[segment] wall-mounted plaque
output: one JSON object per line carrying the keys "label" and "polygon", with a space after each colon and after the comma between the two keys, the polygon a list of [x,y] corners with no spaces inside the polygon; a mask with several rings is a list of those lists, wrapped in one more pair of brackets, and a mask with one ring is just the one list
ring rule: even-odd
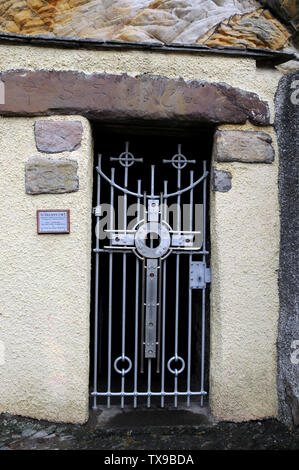
{"label": "wall-mounted plaque", "polygon": [[68,209],[66,210],[37,210],[37,234],[70,234],[70,210]]}

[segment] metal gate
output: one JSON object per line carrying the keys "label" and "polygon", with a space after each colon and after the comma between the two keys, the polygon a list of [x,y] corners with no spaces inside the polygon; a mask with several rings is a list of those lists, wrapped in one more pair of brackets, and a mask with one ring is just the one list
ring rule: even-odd
{"label": "metal gate", "polygon": [[[169,165],[169,170],[176,179],[176,190],[168,193],[169,181],[165,181],[157,188],[157,166],[149,165],[150,179],[149,188],[143,187],[143,180],[131,181],[131,170],[134,164],[134,176],[143,159],[135,157],[130,151],[127,141],[125,151],[118,157],[112,157],[104,161],[116,162],[117,168],[110,168],[110,175],[103,171],[102,156],[98,156],[96,207],[92,210],[96,220],[96,245],[93,249],[95,256],[94,347],[93,408],[104,403],[109,407],[113,404],[140,406],[144,403],[148,408],[158,401],[159,406],[164,407],[169,404],[177,408],[182,401],[189,406],[192,397],[203,405],[205,395],[205,342],[206,320],[206,285],[211,281],[210,270],[205,263],[209,254],[206,245],[207,180],[208,173],[206,161],[199,163],[184,156],[180,144],[176,154],[170,159],[161,159],[161,165]],[[192,351],[195,347],[198,359],[195,375],[196,388],[192,389],[193,371]],[[128,225],[128,201],[134,202],[136,219]],[[118,196],[122,197],[122,214],[116,224],[115,205]],[[195,313],[193,298],[195,292],[201,292]],[[176,206],[171,225],[169,209],[173,201]],[[107,223],[104,229],[104,202],[110,204],[106,206]],[[105,194],[109,194],[110,201],[103,201],[103,190],[106,185]],[[182,174],[187,182],[182,188]],[[189,169],[193,165],[199,176]],[[192,339],[195,334],[197,343]],[[106,324],[104,332],[102,324]]]}

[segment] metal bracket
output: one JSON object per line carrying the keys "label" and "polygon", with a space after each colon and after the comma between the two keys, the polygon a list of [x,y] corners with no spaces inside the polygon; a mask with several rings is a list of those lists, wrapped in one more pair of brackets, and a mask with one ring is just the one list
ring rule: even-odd
{"label": "metal bracket", "polygon": [[124,234],[114,233],[110,235],[111,239],[111,242],[113,246],[134,246],[135,242],[134,234]]}
{"label": "metal bracket", "polygon": [[156,358],[156,348],[157,336],[156,332],[157,322],[157,307],[158,285],[158,263],[157,259],[148,259],[146,267],[146,297],[145,308],[146,312],[145,327],[145,358]]}
{"label": "metal bracket", "polygon": [[205,263],[203,262],[191,262],[190,265],[189,280],[189,284],[191,289],[203,289],[205,288],[207,283],[211,283],[211,269],[207,267]]}
{"label": "metal bracket", "polygon": [[151,222],[157,222],[159,221],[160,207],[158,202],[156,201],[158,200],[150,199],[148,202],[148,221]]}
{"label": "metal bracket", "polygon": [[193,247],[194,243],[194,236],[193,234],[187,235],[182,234],[182,235],[177,234],[173,234],[172,237],[172,246],[175,247]]}
{"label": "metal bracket", "polygon": [[102,210],[101,206],[95,206],[97,207],[93,207],[92,210],[92,214],[98,217],[101,217],[102,215]]}

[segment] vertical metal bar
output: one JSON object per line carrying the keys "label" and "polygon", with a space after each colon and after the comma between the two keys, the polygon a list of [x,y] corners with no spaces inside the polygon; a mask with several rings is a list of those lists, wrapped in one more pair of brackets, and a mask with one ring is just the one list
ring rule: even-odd
{"label": "vertical metal bar", "polygon": [[[178,354],[178,340],[179,318],[179,284],[180,256],[176,254],[176,283],[175,306],[175,357],[177,360]],[[181,229],[180,205],[181,201],[181,197],[179,194],[177,197],[177,230],[180,231]],[[178,191],[181,187],[181,170],[178,166],[177,173],[177,183]],[[179,376],[175,375],[174,382],[175,389],[175,393],[176,393],[178,389],[178,377]],[[176,409],[178,402],[178,396],[175,394],[174,396],[174,406]],[[179,147],[179,153],[181,152],[180,145]]]}
{"label": "vertical metal bar", "polygon": [[[111,403],[109,394],[111,391],[111,373],[112,351],[112,292],[113,286],[112,282],[113,276],[113,253],[109,253],[109,278],[108,301],[108,373],[107,390],[108,394],[107,399],[107,407],[110,408]],[[114,225],[114,188],[111,184],[110,191],[110,223],[109,229],[113,231]],[[114,182],[115,170],[114,168],[111,168],[111,181]],[[110,239],[110,245],[111,243],[111,237]]]}
{"label": "vertical metal bar", "polygon": [[[95,320],[94,329],[94,388],[94,392],[97,392],[97,386],[98,364],[98,320],[99,298],[99,252],[96,252],[95,278],[95,313],[94,322]],[[98,172],[97,177],[97,206],[101,205],[100,204],[101,184],[100,175]],[[93,408],[96,409],[97,407],[97,397],[98,396],[94,395],[93,400]],[[96,249],[99,250],[99,239],[96,235]],[[101,160],[101,155],[98,155],[98,166],[100,166]],[[96,223],[100,222],[99,221],[99,216],[96,217]]]}
{"label": "vertical metal bar", "polygon": [[151,165],[151,196],[154,196],[154,192],[155,180],[155,165]]}
{"label": "vertical metal bar", "polygon": [[[161,297],[162,289],[162,262],[160,258],[159,263],[158,272],[159,278],[158,299],[158,303],[159,303],[158,307],[157,324],[157,353],[156,372],[160,374],[160,370],[161,348],[161,323],[162,301]],[[160,204],[161,220],[162,218],[162,213],[163,197],[163,193],[161,193],[160,196]]]}
{"label": "vertical metal bar", "polygon": [[[190,275],[189,278],[189,282],[188,305],[188,352],[187,375],[187,392],[190,393],[191,386],[191,343],[192,339],[191,335],[192,331],[192,290],[190,287]],[[193,188],[190,191],[190,232],[193,228]],[[194,180],[194,172],[190,170],[190,184],[192,184]],[[192,260],[192,254],[189,257],[189,273],[190,269]],[[190,407],[190,394],[187,397],[187,406]]]}
{"label": "vertical metal bar", "polygon": [[[126,322],[126,282],[127,260],[127,254],[123,254],[123,277],[122,300],[122,358],[124,359],[125,355],[125,351],[126,345],[125,340],[126,328],[125,330]],[[121,381],[121,393],[122,391],[121,400],[121,408],[124,408],[124,404],[125,382],[125,376],[126,375],[122,374]],[[127,196],[125,193],[124,198],[124,226],[125,234],[126,236],[127,224]],[[126,166],[124,170],[124,186],[127,190],[128,182],[128,167]]]}
{"label": "vertical metal bar", "polygon": [[[151,361],[152,361],[149,357],[148,362],[148,386],[147,391],[149,395],[151,392]],[[148,395],[147,402],[147,407],[150,408],[151,404],[151,397],[152,396]]]}
{"label": "vertical metal bar", "polygon": [[[181,212],[180,214],[181,209],[180,204],[181,206],[181,195],[178,195],[177,198],[177,231],[180,231],[181,229]],[[177,184],[178,190],[181,189],[181,170],[179,167],[177,170]]]}
{"label": "vertical metal bar", "polygon": [[[202,337],[201,360],[201,391],[204,392],[204,385],[205,363],[205,292],[205,287],[202,291]],[[206,252],[206,207],[206,199],[207,181],[205,177],[203,184],[203,242],[203,251]],[[203,167],[204,173],[206,172],[207,162],[203,161]],[[201,406],[203,406],[204,401],[204,397],[202,394],[201,399]],[[206,263],[206,255],[203,256],[204,267]]]}
{"label": "vertical metal bar", "polygon": [[[139,266],[140,262],[136,256],[136,284],[135,290],[136,288],[135,309],[135,350],[134,357],[135,355],[134,368],[134,393],[137,394],[138,388],[138,331],[139,305]],[[140,198],[137,198],[137,222],[139,222],[141,218],[140,215]],[[142,181],[138,180],[137,190],[140,195],[141,192],[141,182]],[[138,407],[137,406],[137,397],[135,394],[134,399],[134,408]]]}
{"label": "vertical metal bar", "polygon": [[[207,178],[204,178],[203,185],[203,203],[204,207],[203,214],[203,250],[205,253],[206,249],[206,196],[207,182]],[[206,172],[207,164],[207,163],[205,160],[203,163],[203,169],[204,173]],[[204,262],[206,259],[205,254],[204,256]]]}
{"label": "vertical metal bar", "polygon": [[[166,317],[166,274],[167,276],[166,267],[166,259],[163,262],[163,291],[162,296],[163,300],[162,307],[162,348],[161,371],[161,407],[164,408],[165,402],[164,396],[165,388],[165,339]],[[164,203],[163,210],[164,208],[163,220],[166,221],[167,219],[167,201],[166,197],[167,193],[167,180],[164,183]]]}
{"label": "vertical metal bar", "polygon": [[[152,392],[151,391],[151,372],[152,372],[151,368],[152,364],[152,361],[149,357],[147,360],[148,368],[148,393]],[[155,173],[155,165],[151,165],[151,196],[155,195],[154,194]],[[151,397],[152,396],[148,395],[147,402],[147,407],[150,408],[151,404]],[[150,246],[152,249],[153,245],[153,240],[151,236],[150,241]],[[147,309],[151,307],[147,305]],[[147,269],[148,267],[148,263],[150,262],[147,262]],[[148,281],[147,283],[147,290],[148,288]],[[147,299],[148,294],[147,292],[146,297]]]}
{"label": "vertical metal bar", "polygon": [[[178,354],[178,339],[179,317],[179,278],[180,260],[180,256],[176,254],[176,285],[175,306],[175,357],[177,360]],[[174,382],[175,388],[175,392],[177,391],[178,381],[178,377],[179,376],[175,375]],[[177,406],[178,398],[176,394],[174,396],[174,403],[175,409]]]}
{"label": "vertical metal bar", "polygon": [[[141,326],[140,353],[140,373],[144,373],[144,339],[145,331],[144,333],[145,311],[145,280],[146,268],[145,261],[144,259],[142,266],[142,295],[141,316]],[[144,220],[146,224],[146,194],[144,191]]]}
{"label": "vertical metal bar", "polygon": [[[153,198],[154,194],[155,176],[155,165],[151,165],[151,195]],[[150,235],[150,248],[153,248],[154,243],[152,235]]]}
{"label": "vertical metal bar", "polygon": [[165,339],[166,317],[166,274],[167,276],[166,269],[166,260],[164,260],[163,263],[163,296],[162,317],[162,350],[161,371],[161,406],[163,409],[164,405],[164,401],[165,383]]}

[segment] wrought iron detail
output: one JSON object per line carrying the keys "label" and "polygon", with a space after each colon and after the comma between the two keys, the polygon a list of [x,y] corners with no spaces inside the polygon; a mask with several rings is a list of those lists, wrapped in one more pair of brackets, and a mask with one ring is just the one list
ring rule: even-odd
{"label": "wrought iron detail", "polygon": [[126,147],[125,151],[120,154],[119,157],[110,157],[110,161],[118,161],[123,167],[127,168],[131,167],[134,163],[135,162],[143,162],[143,158],[135,158],[133,154],[130,152],[129,151],[129,142],[126,142],[125,147]]}
{"label": "wrought iron detail", "polygon": [[[97,168],[97,200],[93,213],[99,223],[102,216],[101,203],[101,186],[103,182],[108,183],[110,188],[110,204],[113,208],[116,190],[124,196],[124,217],[122,227],[116,227],[112,216],[107,231],[109,242],[101,248],[98,238],[93,250],[96,258],[95,269],[95,316],[94,377],[93,404],[96,409],[98,397],[105,397],[110,408],[112,397],[120,397],[121,408],[125,406],[125,397],[133,397],[136,408],[140,397],[146,397],[149,408],[153,397],[160,397],[161,407],[165,406],[165,397],[173,397],[174,406],[178,407],[178,399],[185,396],[188,407],[192,396],[201,397],[201,405],[206,394],[204,387],[205,351],[205,294],[206,284],[211,282],[211,271],[206,265],[208,252],[206,248],[206,197],[208,172],[204,161],[202,175],[194,182],[194,171],[190,171],[190,184],[182,189],[182,171],[186,169],[187,165],[197,163],[182,154],[182,149],[179,143],[177,153],[170,159],[164,159],[162,163],[171,163],[177,174],[177,190],[171,193],[167,192],[168,182],[164,181],[164,188],[157,194],[155,190],[155,166],[151,165],[151,184],[148,192],[142,192],[141,181],[137,180],[137,192],[128,189],[128,178],[129,170],[135,162],[143,162],[143,158],[136,158],[129,150],[129,142],[125,142],[125,150],[117,157],[111,157],[109,161],[118,161],[124,172],[123,186],[115,182],[115,169],[112,167],[110,178],[102,171],[100,154]],[[99,331],[100,259],[103,254],[108,254],[108,305],[107,310],[108,332],[108,343],[107,386],[106,391],[99,391],[98,381]],[[191,390],[191,347],[192,325],[192,293],[194,289],[202,289],[201,385],[198,391]],[[122,289],[121,308],[118,313],[121,326],[120,356],[113,357],[112,325],[113,311],[113,258],[118,255],[122,257]],[[134,337],[134,358],[130,359],[126,342],[128,281],[132,287],[132,273],[127,280],[127,258],[130,254],[135,256],[135,302],[134,309],[135,329],[131,332]],[[170,278],[167,274],[168,259],[171,255],[175,261],[174,309],[171,313],[174,329],[174,347],[171,357],[166,357],[165,343],[168,317],[167,304],[167,283]],[[168,223],[166,215],[167,203],[170,197],[176,197],[180,207],[183,195],[189,193],[190,217],[190,225],[186,231],[182,229],[180,215],[175,222],[175,229]],[[181,257],[187,257],[189,268],[189,284],[185,310],[180,312],[181,295],[180,290]],[[203,232],[195,230],[194,215],[194,197],[201,190],[203,205]],[[133,228],[127,230],[127,204],[129,196],[137,199],[137,222]],[[187,322],[188,340],[185,358],[180,349],[180,324],[183,320]],[[155,373],[160,374],[161,388],[159,392],[151,390],[155,363]],[[143,374],[147,369],[147,391],[138,390],[139,373]],[[112,391],[112,376],[113,370],[120,375],[120,391]],[[166,390],[166,376],[169,372],[172,376],[173,384],[173,391]],[[179,380],[184,374],[186,382],[186,390],[179,390]],[[133,391],[127,388],[127,376],[133,375]],[[202,256],[202,262],[192,260],[194,254]]]}
{"label": "wrought iron detail", "polygon": [[171,163],[175,169],[177,169],[181,170],[186,167],[187,164],[190,163],[195,164],[196,162],[196,160],[188,160],[181,152],[181,144],[178,144],[178,153],[173,156],[171,160],[165,159],[163,159],[163,163]]}
{"label": "wrought iron detail", "polygon": [[[173,356],[168,360],[167,367],[170,372],[176,376],[177,376],[183,372],[185,368],[185,362],[183,358],[178,356]],[[174,362],[181,362],[181,368],[179,369],[176,368],[174,369],[171,368],[171,364]]]}
{"label": "wrought iron detail", "polygon": [[[129,372],[131,372],[130,371],[132,367],[132,362],[130,358],[126,356],[121,356],[117,358],[116,358],[114,362],[114,369],[115,369],[117,373],[121,374],[123,376]],[[128,362],[128,366],[126,369],[122,368],[121,370],[119,369],[118,364],[121,360],[123,362],[127,361]]]}

